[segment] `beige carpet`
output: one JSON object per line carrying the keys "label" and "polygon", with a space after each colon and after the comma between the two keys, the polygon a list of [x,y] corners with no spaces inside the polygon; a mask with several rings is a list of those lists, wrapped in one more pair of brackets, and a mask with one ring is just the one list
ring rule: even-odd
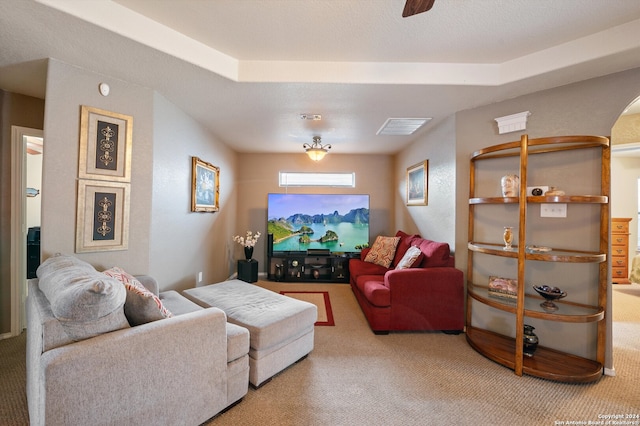
{"label": "beige carpet", "polygon": [[[228,411],[209,421],[209,425],[439,425],[556,425],[560,422],[596,422],[602,414],[640,414],[640,285],[614,286],[614,352],[616,377],[605,376],[596,384],[576,385],[557,383],[526,376],[518,377],[510,370],[488,360],[469,347],[463,335],[453,336],[440,333],[393,333],[387,336],[376,336],[370,330],[347,284],[291,284],[261,282],[256,283],[276,291],[329,291],[336,327],[315,327],[315,348],[305,360],[291,367],[257,390],[250,389],[243,401]],[[0,376],[0,425],[25,425],[26,402],[22,399],[24,386],[24,362],[13,366],[12,377]],[[0,342],[0,360],[5,357],[6,342]]]}

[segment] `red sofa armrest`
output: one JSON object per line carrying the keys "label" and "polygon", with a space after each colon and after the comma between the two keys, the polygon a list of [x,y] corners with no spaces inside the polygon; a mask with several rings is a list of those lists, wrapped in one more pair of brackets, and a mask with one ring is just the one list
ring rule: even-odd
{"label": "red sofa armrest", "polygon": [[429,268],[412,268],[400,270],[389,270],[384,277],[384,285],[389,287],[392,310],[392,315],[403,315],[399,312],[394,314],[393,310],[401,310],[415,314],[420,314],[425,317],[433,318],[436,323],[441,320],[444,324],[437,325],[435,329],[461,330],[464,325],[464,287],[462,271],[451,267],[433,267]]}

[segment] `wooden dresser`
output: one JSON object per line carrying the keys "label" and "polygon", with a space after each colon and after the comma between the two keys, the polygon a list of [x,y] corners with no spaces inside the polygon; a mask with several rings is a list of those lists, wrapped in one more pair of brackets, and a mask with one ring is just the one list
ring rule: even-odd
{"label": "wooden dresser", "polygon": [[612,282],[615,284],[630,284],[629,275],[629,255],[629,224],[632,219],[630,218],[612,218],[611,240],[612,270]]}

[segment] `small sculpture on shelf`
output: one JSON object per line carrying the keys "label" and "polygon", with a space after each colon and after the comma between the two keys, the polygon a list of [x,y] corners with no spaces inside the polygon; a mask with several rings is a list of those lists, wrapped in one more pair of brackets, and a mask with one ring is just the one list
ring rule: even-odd
{"label": "small sculpture on shelf", "polygon": [[275,280],[278,281],[282,281],[284,276],[284,273],[283,264],[275,264]]}
{"label": "small sculpture on shelf", "polygon": [[513,235],[513,228],[509,226],[505,226],[504,229],[503,236],[503,240],[506,246],[502,249],[506,251],[511,251],[512,249]]}
{"label": "small sculpture on shelf", "polygon": [[558,189],[557,187],[551,186],[548,191],[546,191],[544,195],[547,196],[561,196],[565,195],[565,191]]}
{"label": "small sculpture on shelf", "polygon": [[502,177],[501,179],[502,193],[503,197],[518,197],[519,193],[520,181],[519,176],[514,174],[510,174]]}

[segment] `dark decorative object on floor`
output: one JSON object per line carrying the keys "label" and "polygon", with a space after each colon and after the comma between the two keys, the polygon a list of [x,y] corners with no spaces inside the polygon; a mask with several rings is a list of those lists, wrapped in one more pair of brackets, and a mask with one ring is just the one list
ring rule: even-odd
{"label": "dark decorative object on floor", "polygon": [[252,259],[253,251],[254,248],[252,247],[244,247],[245,259],[248,261]]}
{"label": "dark decorative object on floor", "polygon": [[538,337],[533,331],[535,328],[532,326],[524,324],[524,333],[523,337],[524,345],[523,351],[525,356],[532,357],[537,348],[539,341]]}

